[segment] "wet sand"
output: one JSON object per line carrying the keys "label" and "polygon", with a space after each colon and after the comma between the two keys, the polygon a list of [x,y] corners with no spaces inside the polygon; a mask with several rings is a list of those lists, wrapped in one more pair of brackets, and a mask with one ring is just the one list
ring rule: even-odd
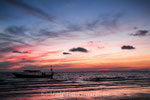
{"label": "wet sand", "polygon": [[[30,91],[25,90],[21,92],[20,91],[18,92],[10,92],[10,94],[4,95],[1,98],[1,100],[150,100],[150,87],[138,87],[130,85],[124,86],[113,86],[101,87],[97,85],[95,86],[81,87],[78,89],[76,88],[64,89],[60,91],[59,92],[59,88],[57,91],[52,91],[46,88],[42,88],[38,90],[32,90],[34,91],[28,90]],[[73,83],[74,85],[76,84],[74,83]]]}
{"label": "wet sand", "polygon": [[[65,78],[60,78],[59,74],[57,79],[57,76],[54,80],[48,79],[19,79],[15,78],[12,76],[6,75],[10,78],[1,77],[0,90],[0,100],[150,100],[150,73],[146,73],[148,74],[146,76],[145,73],[142,73],[140,78],[139,76],[128,76],[128,74],[124,73],[126,75],[123,77],[118,77],[118,72],[117,74],[113,73],[108,77],[109,72],[105,74],[108,76],[103,76],[103,78],[97,76],[93,76],[96,74],[94,73],[90,75],[88,73],[84,75],[83,74],[85,73],[78,73],[71,76],[70,73],[69,73],[67,78],[63,76]],[[83,75],[82,79],[81,79],[80,75]],[[139,75],[141,73],[137,73],[136,75]],[[70,78],[68,80],[68,77],[72,77]],[[132,74],[136,74],[134,73],[129,73]],[[98,74],[99,76],[99,73],[95,73]],[[110,76],[115,75],[112,77]],[[89,76],[88,78],[86,77]],[[62,79],[64,80],[59,80]]]}

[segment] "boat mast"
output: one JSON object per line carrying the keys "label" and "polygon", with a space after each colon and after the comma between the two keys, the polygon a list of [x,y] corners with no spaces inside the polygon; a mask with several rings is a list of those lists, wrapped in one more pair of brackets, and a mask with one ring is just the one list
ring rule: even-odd
{"label": "boat mast", "polygon": [[51,72],[53,72],[52,65],[51,66]]}

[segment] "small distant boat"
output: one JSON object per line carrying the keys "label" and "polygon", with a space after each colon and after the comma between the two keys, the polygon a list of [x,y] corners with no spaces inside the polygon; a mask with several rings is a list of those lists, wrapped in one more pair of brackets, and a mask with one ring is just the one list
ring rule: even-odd
{"label": "small distant boat", "polygon": [[24,70],[24,72],[17,72],[13,73],[14,76],[18,78],[49,78],[53,79],[54,71],[53,73],[52,65],[51,68],[51,72],[42,72],[39,70]]}

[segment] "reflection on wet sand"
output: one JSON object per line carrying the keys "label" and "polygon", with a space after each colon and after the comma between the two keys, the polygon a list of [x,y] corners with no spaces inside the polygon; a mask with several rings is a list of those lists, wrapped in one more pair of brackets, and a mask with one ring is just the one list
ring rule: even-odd
{"label": "reflection on wet sand", "polygon": [[[55,76],[55,79],[27,79],[18,79],[11,76],[11,74],[9,78],[3,78],[1,79],[0,90],[1,100],[150,100],[150,95],[149,97],[150,91],[150,80],[149,78],[150,74],[145,75],[141,74],[141,77],[128,77],[126,73],[123,78],[118,78],[114,73],[110,76],[109,77],[107,72],[107,77],[103,75],[103,79],[101,74],[99,78],[99,76],[95,76],[94,77],[95,73],[91,74],[88,78],[87,72],[86,74],[82,76],[82,80],[76,80],[79,76],[77,75],[81,74],[77,72],[76,77],[75,74],[72,76],[75,80],[64,79],[60,80],[62,78]],[[136,74],[140,75],[140,73]],[[68,77],[70,77],[69,73]],[[85,73],[81,73],[82,74],[84,74]],[[10,74],[6,75],[9,76],[9,75]]]}
{"label": "reflection on wet sand", "polygon": [[[104,99],[110,100],[110,99],[112,100],[114,98],[129,97],[127,98],[131,97],[132,98],[138,94],[142,92],[144,94],[148,94],[150,91],[150,87],[141,88],[143,87],[139,88],[131,88],[115,89],[111,89],[113,90],[108,89],[104,90],[102,89],[91,91],[87,90],[83,91],[69,92],[60,92],[62,91],[58,92],[46,92],[46,91],[41,93],[38,97],[35,98],[38,99],[53,99],[51,98],[58,100],[56,99],[62,100],[66,100],[64,99],[68,100],[70,98],[71,100],[73,100],[71,99],[76,100],[72,98],[76,98],[77,100],[82,98],[91,100],[104,100],[102,99],[106,100]],[[142,98],[142,95],[141,96]]]}
{"label": "reflection on wet sand", "polygon": [[[93,84],[73,83],[71,84],[69,81],[67,85],[66,83],[68,82],[61,82],[60,84],[54,84],[48,85],[47,83],[44,87],[44,84],[39,87],[35,89],[28,89],[20,91],[12,91],[8,92],[11,94],[9,98],[9,94],[7,92],[7,99],[9,100],[10,98],[13,99],[17,99],[19,100],[21,95],[22,100],[43,100],[85,100],[111,100],[109,99],[113,100],[113,97],[115,100],[118,99],[118,100],[120,99],[122,100],[121,97],[124,98],[128,98],[129,100],[135,96],[137,99],[137,94],[144,93],[142,94],[146,94],[150,93],[150,87],[140,87],[136,85],[130,85],[120,86],[122,85],[114,86],[109,86],[107,82],[107,85],[97,83]],[[143,95],[141,95],[140,97],[141,99]],[[36,86],[38,86],[39,85],[34,85]],[[34,86],[32,87],[36,88]],[[149,96],[146,97],[149,98]],[[144,100],[146,100],[145,98]],[[56,87],[58,88],[55,88]]]}

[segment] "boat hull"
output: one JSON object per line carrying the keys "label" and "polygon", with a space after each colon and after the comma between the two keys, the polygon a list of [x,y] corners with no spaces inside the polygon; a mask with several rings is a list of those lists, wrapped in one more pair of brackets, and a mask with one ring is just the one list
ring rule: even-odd
{"label": "boat hull", "polygon": [[19,73],[13,73],[14,76],[18,78],[49,78],[53,79],[53,74],[47,75],[27,75]]}

